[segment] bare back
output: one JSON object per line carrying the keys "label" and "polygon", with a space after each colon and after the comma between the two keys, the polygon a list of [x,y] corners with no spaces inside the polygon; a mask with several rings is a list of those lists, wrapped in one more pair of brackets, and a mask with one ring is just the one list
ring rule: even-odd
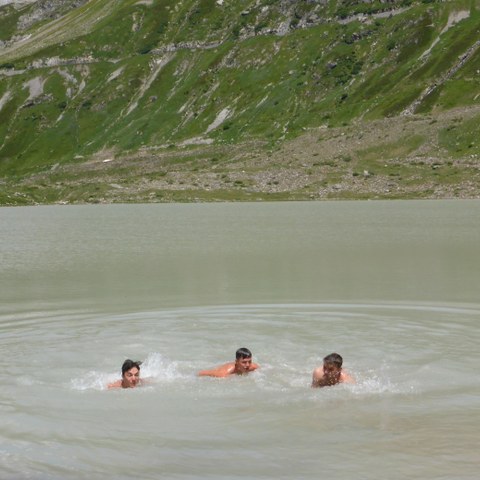
{"label": "bare back", "polygon": [[243,372],[237,371],[235,362],[230,362],[225,364],[209,370],[203,370],[198,373],[198,376],[208,376],[212,377],[221,378],[227,377],[231,375],[247,373],[256,370],[258,367],[258,365],[253,363],[250,364],[247,371]]}

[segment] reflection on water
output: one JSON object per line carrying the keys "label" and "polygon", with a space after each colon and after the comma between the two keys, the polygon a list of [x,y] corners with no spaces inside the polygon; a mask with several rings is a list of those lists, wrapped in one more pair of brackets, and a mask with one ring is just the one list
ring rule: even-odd
{"label": "reflection on water", "polygon": [[[476,252],[480,233],[479,202],[349,202],[330,204],[221,205],[182,205],[12,209],[0,210],[1,255],[0,304],[1,391],[0,476],[4,479],[205,478],[318,478],[323,475],[336,479],[367,478],[472,479],[477,477],[478,396],[480,391],[477,381],[480,267]],[[335,350],[343,355],[346,369],[358,379],[356,384],[311,390],[311,373],[325,355]],[[249,376],[223,379],[197,378],[196,371],[232,360],[236,348],[247,345],[262,368]],[[106,384],[119,377],[121,364],[126,357],[144,361],[141,374],[152,379],[150,385],[132,390],[105,390]]]}

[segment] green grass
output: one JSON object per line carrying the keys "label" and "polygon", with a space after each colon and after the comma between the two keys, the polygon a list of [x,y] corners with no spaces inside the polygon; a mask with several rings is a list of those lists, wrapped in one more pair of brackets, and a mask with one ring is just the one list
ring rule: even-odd
{"label": "green grass", "polygon": [[415,135],[403,138],[402,138],[394,142],[388,143],[380,143],[379,145],[365,149],[356,151],[359,159],[365,162],[374,161],[380,161],[398,157],[404,157],[416,150],[425,142],[425,138],[421,135]]}
{"label": "green grass", "polygon": [[15,8],[11,5],[7,5],[0,8],[0,40],[8,40],[16,33],[19,17],[26,13],[26,8],[18,9]]}
{"label": "green grass", "polygon": [[480,154],[480,115],[477,115],[476,117],[458,124],[453,123],[448,127],[440,131],[439,136],[439,143],[441,147],[445,148],[452,157],[461,157],[467,155],[477,155],[477,158]]}

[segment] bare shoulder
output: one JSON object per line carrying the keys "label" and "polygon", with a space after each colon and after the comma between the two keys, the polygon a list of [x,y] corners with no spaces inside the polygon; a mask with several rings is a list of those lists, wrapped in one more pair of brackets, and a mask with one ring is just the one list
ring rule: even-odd
{"label": "bare shoulder", "polygon": [[249,371],[253,371],[261,367],[257,364],[253,363],[250,366]]}
{"label": "bare shoulder", "polygon": [[346,371],[342,371],[340,381],[343,383],[355,384],[356,382],[354,377],[347,372]]}
{"label": "bare shoulder", "polygon": [[107,388],[110,389],[121,388],[122,384],[122,380],[118,380],[114,382],[107,385]]}
{"label": "bare shoulder", "polygon": [[318,367],[313,370],[312,379],[312,387],[316,387],[321,386],[321,382],[324,376],[324,374],[323,367]]}
{"label": "bare shoulder", "polygon": [[233,362],[231,362],[209,370],[203,370],[198,373],[198,376],[208,376],[220,378],[228,376],[232,374],[234,370],[235,366]]}

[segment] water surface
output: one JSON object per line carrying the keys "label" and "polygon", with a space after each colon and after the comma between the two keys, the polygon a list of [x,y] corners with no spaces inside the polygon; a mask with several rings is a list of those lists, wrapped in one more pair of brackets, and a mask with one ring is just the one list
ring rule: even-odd
{"label": "water surface", "polygon": [[[478,476],[479,385],[477,379],[480,309],[478,294],[480,283],[480,201],[360,202],[191,205],[129,205],[15,208],[0,209],[0,342],[2,354],[0,405],[0,466],[2,479],[207,478],[365,478],[472,479]],[[324,355],[335,351],[343,355],[346,367],[357,379],[357,385],[310,390],[311,372]],[[220,380],[196,377],[194,372],[231,360],[237,347],[248,346],[262,369],[247,377]],[[133,390],[106,391],[105,384],[117,378],[120,365],[126,357],[145,360],[141,373],[153,379],[149,386]]]}

